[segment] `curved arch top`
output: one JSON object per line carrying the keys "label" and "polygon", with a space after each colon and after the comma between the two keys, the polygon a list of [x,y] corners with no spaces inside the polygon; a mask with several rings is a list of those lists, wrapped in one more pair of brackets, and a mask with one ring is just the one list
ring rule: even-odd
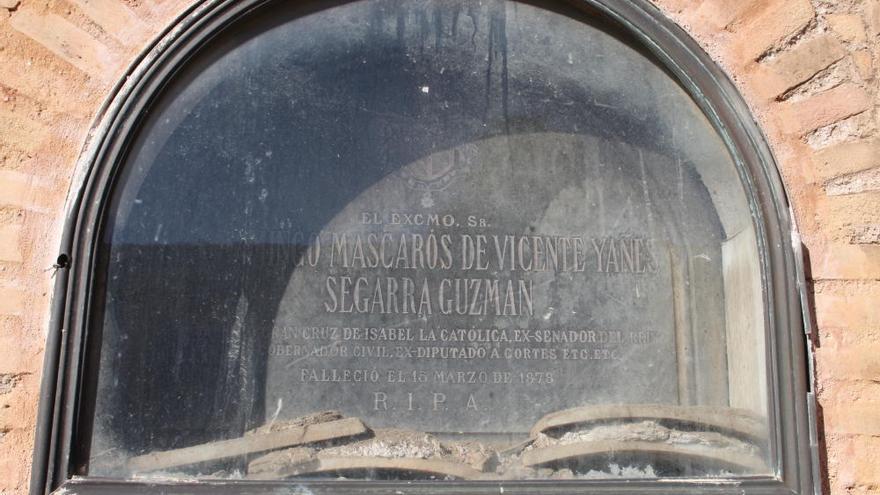
{"label": "curved arch top", "polygon": [[[346,474],[364,480],[423,479],[403,462],[411,456],[475,466],[482,481],[532,479],[566,471],[588,489],[592,479],[668,479],[670,486],[706,476],[770,490],[805,492],[812,482],[799,296],[786,201],[771,155],[730,82],[694,43],[646,2],[591,1],[579,3],[362,0],[358,2],[209,2],[186,18],[144,61],[112,110],[71,227],[69,251],[73,257],[64,321],[72,330],[57,368],[68,391],[55,399],[60,428],[48,458],[63,460],[46,487],[64,483],[66,472],[113,479],[132,489],[132,478],[169,474],[133,471],[131,459],[145,455],[187,456],[180,449],[210,449],[213,441],[267,435],[281,424],[330,409],[361,419],[372,433],[300,449],[301,461],[275,460],[277,446],[173,465],[173,477],[207,484],[230,473],[309,479],[316,471],[296,465],[359,457],[402,458],[401,464]],[[572,408],[622,406],[618,419],[580,422],[537,434],[528,432],[544,416]],[[703,412],[760,424],[761,438],[708,422],[683,425],[678,418]],[[541,466],[522,463],[530,456],[511,447],[526,441],[541,451]],[[628,406],[671,412],[649,417],[627,415]],[[601,442],[627,442],[634,447],[601,452]],[[562,451],[592,454],[553,458],[554,444]],[[336,490],[333,481],[312,480],[310,486]]]}

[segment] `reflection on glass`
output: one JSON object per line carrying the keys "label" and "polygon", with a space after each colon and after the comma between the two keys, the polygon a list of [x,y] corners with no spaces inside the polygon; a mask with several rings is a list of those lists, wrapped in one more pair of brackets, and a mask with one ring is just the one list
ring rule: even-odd
{"label": "reflection on glass", "polygon": [[100,341],[88,474],[111,477],[453,479],[569,479],[717,477],[770,474],[764,308],[755,225],[739,175],[722,141],[694,102],[664,70],[612,28],[578,12],[506,1],[395,1],[369,0],[302,15],[276,4],[226,33],[177,77],[151,110],[125,163],[104,233],[93,329]]}

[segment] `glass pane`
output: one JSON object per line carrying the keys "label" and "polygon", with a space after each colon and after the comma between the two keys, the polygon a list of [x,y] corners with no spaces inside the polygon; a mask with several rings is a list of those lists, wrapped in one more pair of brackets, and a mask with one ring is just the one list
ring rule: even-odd
{"label": "glass pane", "polygon": [[149,111],[126,158],[103,233],[91,331],[100,342],[87,473],[98,476],[263,479],[572,479],[714,477],[772,474],[768,430],[765,311],[755,222],[737,169],[721,138],[691,98],[661,66],[618,31],[590,15],[559,6],[505,1],[369,0],[324,9],[273,4],[223,33],[176,77]]}

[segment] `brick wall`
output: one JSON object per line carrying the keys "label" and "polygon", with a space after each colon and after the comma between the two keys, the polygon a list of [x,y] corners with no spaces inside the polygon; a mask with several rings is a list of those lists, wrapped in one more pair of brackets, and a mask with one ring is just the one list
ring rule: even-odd
{"label": "brick wall", "polygon": [[[880,0],[657,0],[658,6],[690,33],[736,82],[766,134],[780,166],[801,234],[810,252],[810,272],[820,339],[816,354],[827,486],[832,494],[880,493],[880,138],[877,107],[880,58]],[[48,319],[53,270],[67,194],[78,186],[83,171],[76,165],[102,103],[136,55],[190,3],[185,0],[0,0],[0,259],[0,493],[25,493],[28,481],[42,357]]]}

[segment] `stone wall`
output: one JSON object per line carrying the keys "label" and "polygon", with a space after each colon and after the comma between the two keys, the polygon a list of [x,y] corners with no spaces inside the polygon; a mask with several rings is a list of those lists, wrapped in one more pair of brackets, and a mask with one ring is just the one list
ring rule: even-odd
{"label": "stone wall", "polygon": [[[690,33],[733,78],[762,127],[778,160],[798,226],[810,256],[809,268],[819,333],[816,352],[826,490],[835,494],[880,493],[880,139],[877,108],[880,59],[880,0],[657,0],[658,6]],[[77,162],[113,88],[140,52],[192,3],[186,0],[0,0],[0,287],[0,493],[25,493],[28,483],[43,350],[49,316],[53,271],[68,196],[80,186],[84,172]]]}

